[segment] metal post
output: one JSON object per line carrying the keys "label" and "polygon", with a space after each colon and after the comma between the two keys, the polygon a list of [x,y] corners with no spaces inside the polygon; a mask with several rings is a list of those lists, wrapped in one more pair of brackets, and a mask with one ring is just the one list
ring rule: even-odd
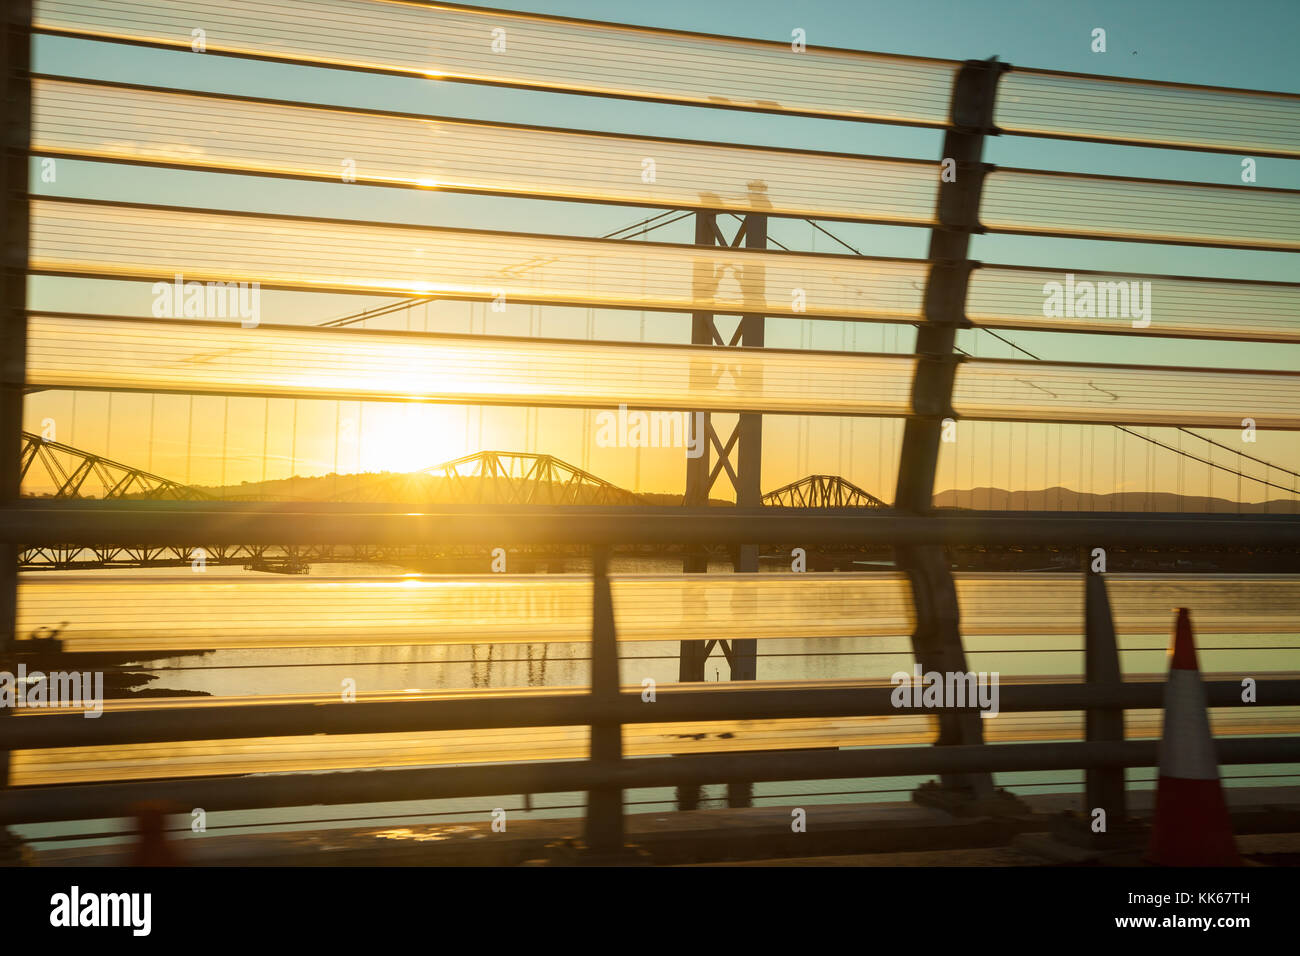
{"label": "metal post", "polygon": [[[596,703],[616,703],[619,695],[620,681],[618,653],[610,587],[607,573],[608,551],[596,548],[593,552],[593,595],[591,696]],[[611,787],[591,790],[588,794],[585,833],[586,846],[595,854],[617,854],[624,848],[622,789]],[[604,723],[591,726],[590,757],[593,767],[607,769],[622,761],[620,723]]]}
{"label": "metal post", "polygon": [[[21,459],[23,399],[26,368],[26,287],[29,239],[28,170],[30,147],[30,77],[32,0],[13,0],[5,4],[0,37],[0,136],[0,202],[3,206],[0,252],[0,504],[17,503],[21,495]],[[18,543],[0,543],[0,670],[12,667],[17,611]],[[0,866],[23,861],[22,845],[4,828],[0,826]],[[9,788],[10,752],[0,749],[0,790]],[[0,710],[0,720],[12,717],[10,710]]]}
{"label": "metal post", "polygon": [[[1085,555],[1083,571],[1085,582],[1085,680],[1091,686],[1116,689],[1123,683],[1115,630],[1104,575],[1091,572]],[[1086,813],[1090,815],[1099,807],[1105,811],[1108,828],[1122,823],[1127,819],[1125,773],[1122,767],[1088,768],[1085,773]],[[1123,708],[1089,708],[1085,718],[1087,741],[1121,741],[1125,739]]]}
{"label": "metal post", "polygon": [[[979,202],[986,167],[981,160],[984,137],[996,131],[993,120],[997,81],[1006,65],[990,61],[965,61],[955,80],[950,109],[951,125],[944,138],[943,159],[951,161],[953,175],[941,175],[938,196],[938,227],[931,232],[928,256],[931,266],[924,297],[925,322],[918,327],[916,349],[918,358],[912,393],[912,412],[905,424],[894,507],[905,513],[924,514],[930,512],[944,418],[956,418],[950,403],[957,359],[954,349],[957,329],[969,325],[963,312],[971,263],[968,259],[970,234],[979,231]],[[913,636],[914,654],[923,671],[964,672],[968,670],[960,633],[959,610],[949,564],[942,546],[896,547],[896,563],[910,576],[916,613],[916,630]],[[978,744],[984,742],[978,714],[941,714],[938,745]],[[993,796],[992,777],[989,773],[945,774],[940,779],[945,796],[983,800]]]}

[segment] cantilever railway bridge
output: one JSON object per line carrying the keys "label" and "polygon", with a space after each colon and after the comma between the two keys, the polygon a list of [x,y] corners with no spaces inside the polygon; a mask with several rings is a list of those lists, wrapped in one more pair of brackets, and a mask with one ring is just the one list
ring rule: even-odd
{"label": "cantilever railway bridge", "polygon": [[[424,507],[447,505],[552,506],[647,505],[644,498],[550,455],[487,451],[406,474],[396,474],[334,496],[337,501],[415,504]],[[200,553],[212,565],[317,561],[390,563],[435,557],[428,549],[391,547],[325,545],[308,548],[245,545],[197,547],[68,546],[24,549],[18,557],[23,570],[58,570],[110,568],[189,566]],[[39,462],[54,490],[49,499],[216,500],[212,494],[24,431],[23,436],[23,474],[25,479]],[[850,508],[885,508],[885,503],[839,476],[813,475],[763,495],[763,504],[777,507]],[[290,501],[294,499],[243,495],[221,497],[226,501]]]}

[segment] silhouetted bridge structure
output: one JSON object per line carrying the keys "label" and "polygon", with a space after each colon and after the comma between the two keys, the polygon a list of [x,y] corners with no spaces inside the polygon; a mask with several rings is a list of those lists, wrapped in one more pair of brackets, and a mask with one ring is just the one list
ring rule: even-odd
{"label": "silhouetted bridge structure", "polygon": [[[335,501],[389,505],[401,503],[430,509],[446,505],[555,506],[650,505],[643,497],[547,454],[485,451],[410,473],[389,475],[334,495]],[[101,568],[190,566],[200,559],[212,565],[315,562],[380,563],[422,562],[442,557],[447,553],[417,546],[393,547],[323,545],[307,547],[240,545],[182,547],[67,546],[23,549],[18,557],[23,570],[87,570]],[[98,500],[292,501],[287,498],[264,495],[217,496],[137,468],[24,432],[22,460],[25,480],[38,462],[55,490],[44,498]],[[813,475],[765,494],[762,504],[775,507],[854,508],[887,508],[886,503],[839,476]],[[531,554],[546,556],[581,555],[581,549],[533,548]],[[640,549],[641,554],[664,554],[663,549]],[[91,479],[99,494],[87,493],[87,482]]]}

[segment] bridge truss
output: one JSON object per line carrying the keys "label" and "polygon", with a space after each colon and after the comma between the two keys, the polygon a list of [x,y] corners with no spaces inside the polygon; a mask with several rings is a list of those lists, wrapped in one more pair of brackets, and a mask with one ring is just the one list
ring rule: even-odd
{"label": "bridge truss", "polygon": [[840,476],[828,475],[811,475],[765,494],[762,499],[763,505],[783,507],[842,508],[889,508],[887,503]]}
{"label": "bridge truss", "polygon": [[42,472],[55,490],[48,496],[56,498],[143,498],[155,500],[205,500],[211,496],[189,486],[135,467],[24,431],[21,435],[20,480],[26,482],[34,466]]}
{"label": "bridge truss", "polygon": [[349,500],[392,502],[442,502],[462,504],[542,505],[624,505],[644,503],[643,497],[551,455],[525,452],[483,451],[410,473],[394,476],[357,496],[349,496]]}

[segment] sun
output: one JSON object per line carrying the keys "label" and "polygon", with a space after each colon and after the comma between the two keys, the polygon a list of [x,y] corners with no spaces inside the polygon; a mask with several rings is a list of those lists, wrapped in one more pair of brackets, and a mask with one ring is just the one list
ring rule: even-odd
{"label": "sun", "polygon": [[367,407],[361,423],[359,438],[359,470],[363,472],[413,472],[457,458],[473,452],[466,444],[466,414],[463,407],[442,405],[406,403],[386,403]]}

